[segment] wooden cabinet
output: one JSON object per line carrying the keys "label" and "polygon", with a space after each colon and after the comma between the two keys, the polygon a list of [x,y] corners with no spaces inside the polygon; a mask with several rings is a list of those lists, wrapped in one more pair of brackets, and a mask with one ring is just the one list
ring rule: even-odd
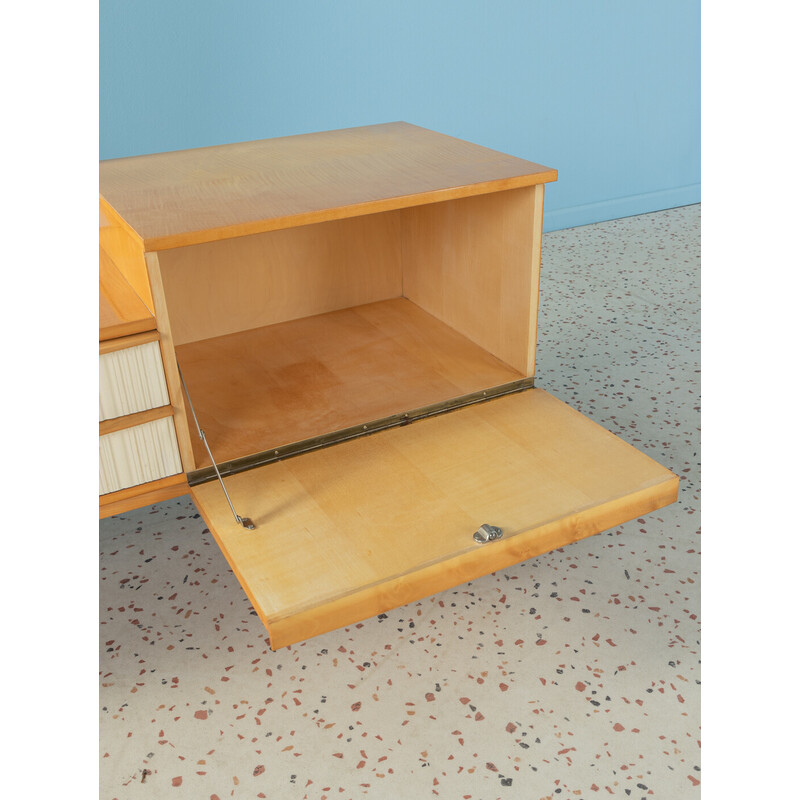
{"label": "wooden cabinet", "polygon": [[555,170],[404,123],[382,125],[107,161],[101,164],[101,237],[152,303],[179,453],[195,501],[277,648],[391,608],[582,538],[667,504],[678,496],[676,476],[534,385],[539,275],[544,184],[557,178]]}

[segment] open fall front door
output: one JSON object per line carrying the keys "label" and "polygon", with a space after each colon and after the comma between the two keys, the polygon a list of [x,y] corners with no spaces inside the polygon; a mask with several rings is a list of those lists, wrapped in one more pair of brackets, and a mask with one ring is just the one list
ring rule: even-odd
{"label": "open fall front door", "polygon": [[[253,520],[254,531],[237,524],[218,480],[192,487],[193,497],[221,549],[269,633],[271,648],[277,649],[400,606],[603,531],[677,500],[678,478],[667,469],[541,389],[531,389],[225,477],[225,484],[239,512]],[[472,536],[484,525],[500,528],[503,535],[484,544]]]}

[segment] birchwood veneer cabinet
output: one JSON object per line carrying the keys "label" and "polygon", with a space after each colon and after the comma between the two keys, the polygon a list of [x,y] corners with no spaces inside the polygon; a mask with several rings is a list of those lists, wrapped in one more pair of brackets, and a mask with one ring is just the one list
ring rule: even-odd
{"label": "birchwood veneer cabinet", "polygon": [[177,447],[192,496],[277,648],[346,625],[585,537],[675,501],[679,482],[672,473],[533,384],[544,185],[558,177],[555,170],[402,122],[101,162],[101,245],[154,316]]}

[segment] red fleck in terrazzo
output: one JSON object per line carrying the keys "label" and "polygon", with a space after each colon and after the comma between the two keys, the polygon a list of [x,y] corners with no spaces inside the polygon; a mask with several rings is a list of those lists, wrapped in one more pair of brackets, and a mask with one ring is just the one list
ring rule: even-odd
{"label": "red fleck in terrazzo", "polygon": [[682,476],[678,503],[617,528],[372,619],[272,653],[266,633],[188,496],[104,520],[100,524],[100,611],[101,796],[112,798],[398,798],[419,796],[531,800],[581,797],[690,798],[700,793],[699,280],[699,205],[545,234],[544,238],[536,383]]}

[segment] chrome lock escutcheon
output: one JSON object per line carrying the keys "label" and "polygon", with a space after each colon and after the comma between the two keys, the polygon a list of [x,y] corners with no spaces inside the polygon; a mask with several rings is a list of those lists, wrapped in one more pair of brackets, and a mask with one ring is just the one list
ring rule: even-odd
{"label": "chrome lock escutcheon", "polygon": [[502,530],[498,527],[487,524],[483,524],[473,535],[473,539],[480,544],[484,544],[501,538],[503,534]]}

